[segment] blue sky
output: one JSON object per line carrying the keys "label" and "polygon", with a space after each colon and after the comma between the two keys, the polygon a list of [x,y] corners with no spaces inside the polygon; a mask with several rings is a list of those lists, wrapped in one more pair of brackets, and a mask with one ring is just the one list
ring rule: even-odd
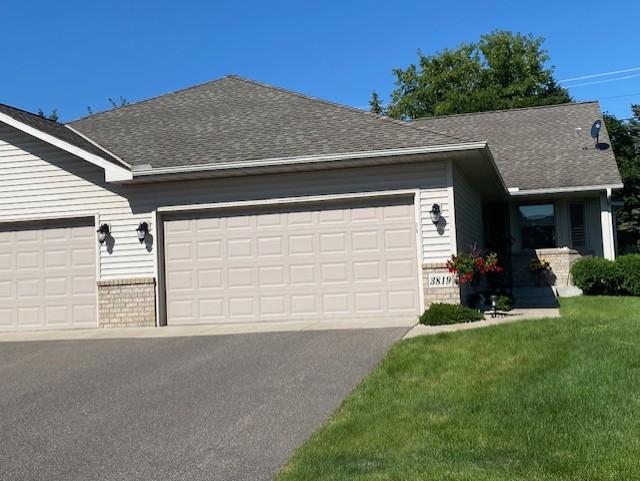
{"label": "blue sky", "polygon": [[[630,0],[537,2],[458,0],[454,1],[408,0],[401,2],[361,1],[188,1],[138,0],[101,2],[68,0],[61,2],[43,1],[3,0],[1,8],[3,40],[0,44],[0,101],[32,111],[58,109],[63,121],[86,115],[88,105],[96,112],[110,107],[106,98],[123,96],[133,102],[233,73],[349,105],[365,106],[374,88],[386,99],[393,87],[392,69],[415,61],[417,49],[430,53],[476,39],[482,34],[498,28],[544,36],[559,80],[640,67],[637,37],[640,2]],[[640,103],[640,69],[616,75],[595,77],[567,83],[576,100],[600,99],[604,109],[624,118],[630,116],[629,103]]]}

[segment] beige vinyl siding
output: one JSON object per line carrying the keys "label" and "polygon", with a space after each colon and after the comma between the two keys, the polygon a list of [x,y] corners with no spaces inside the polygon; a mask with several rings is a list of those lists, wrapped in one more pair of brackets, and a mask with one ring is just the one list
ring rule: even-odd
{"label": "beige vinyl siding", "polygon": [[136,240],[135,229],[141,220],[150,221],[152,217],[149,212],[133,213],[129,201],[120,194],[126,192],[126,188],[104,182],[104,170],[8,126],[0,126],[0,222],[66,217],[99,216],[100,223],[110,223],[115,243],[112,253],[107,252],[106,246],[100,246],[99,270],[104,278],[154,276],[153,252],[149,252]]}
{"label": "beige vinyl siding", "polygon": [[470,180],[458,169],[454,165],[453,172],[454,198],[456,225],[457,247],[459,251],[465,251],[469,249],[471,245],[475,243],[478,247],[482,248],[484,244],[484,240],[482,208],[482,200],[480,196],[474,188]]}
{"label": "beige vinyl siding", "polygon": [[135,230],[140,221],[149,221],[154,242],[156,237],[155,212],[159,207],[180,206],[289,197],[355,193],[405,189],[419,189],[423,262],[444,261],[451,253],[451,225],[447,224],[443,232],[439,233],[430,221],[428,213],[433,203],[440,203],[445,219],[449,219],[450,211],[447,194],[447,163],[443,161],[321,171],[310,173],[294,173],[130,185],[118,185],[105,182],[102,169],[10,127],[0,125],[0,222],[76,216],[98,216],[100,223],[110,223],[114,244],[111,253],[104,244],[100,247],[99,270],[101,279],[155,276],[155,244],[149,249],[137,240]]}

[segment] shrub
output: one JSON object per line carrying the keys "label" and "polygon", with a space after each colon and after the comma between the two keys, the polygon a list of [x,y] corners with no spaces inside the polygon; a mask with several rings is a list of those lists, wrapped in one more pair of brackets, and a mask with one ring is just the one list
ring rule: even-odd
{"label": "shrub", "polygon": [[575,262],[571,267],[571,274],[575,285],[581,289],[585,294],[602,295],[619,295],[622,281],[618,267],[616,263],[603,258],[583,258]]}
{"label": "shrub", "polygon": [[512,309],[513,303],[512,298],[506,295],[500,295],[497,300],[496,305],[497,309],[501,311],[509,311]]}
{"label": "shrub", "polygon": [[620,279],[621,294],[640,296],[640,254],[629,254],[618,257],[615,262]]}
{"label": "shrub", "polygon": [[481,312],[475,309],[470,308],[463,305],[456,304],[434,303],[420,316],[420,323],[428,325],[438,325],[453,324],[463,322],[470,322],[482,320],[483,316]]}

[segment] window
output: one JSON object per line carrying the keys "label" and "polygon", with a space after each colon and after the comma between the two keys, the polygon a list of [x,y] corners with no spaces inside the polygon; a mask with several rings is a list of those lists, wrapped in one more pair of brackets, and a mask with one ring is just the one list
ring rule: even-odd
{"label": "window", "polygon": [[531,204],[518,206],[520,220],[522,244],[523,249],[531,249],[556,247],[555,216],[555,209],[553,204]]}
{"label": "window", "polygon": [[581,248],[586,246],[585,212],[584,204],[578,203],[573,203],[569,205],[570,213],[570,222],[571,242],[571,246],[575,248]]}

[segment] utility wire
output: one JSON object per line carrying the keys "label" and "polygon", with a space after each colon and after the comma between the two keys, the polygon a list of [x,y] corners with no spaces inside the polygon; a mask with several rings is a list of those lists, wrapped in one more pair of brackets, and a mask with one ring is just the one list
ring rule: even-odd
{"label": "utility wire", "polygon": [[631,72],[640,70],[640,67],[631,68],[622,70],[613,71],[601,73],[593,74],[582,76],[561,80],[558,81],[558,83],[563,83],[599,77]]}
{"label": "utility wire", "polygon": [[598,84],[606,83],[629,79],[636,78],[640,77],[640,74],[632,74],[634,75],[629,75],[615,78],[595,81],[578,84],[572,85],[567,86],[567,88],[573,88],[586,86]]}

